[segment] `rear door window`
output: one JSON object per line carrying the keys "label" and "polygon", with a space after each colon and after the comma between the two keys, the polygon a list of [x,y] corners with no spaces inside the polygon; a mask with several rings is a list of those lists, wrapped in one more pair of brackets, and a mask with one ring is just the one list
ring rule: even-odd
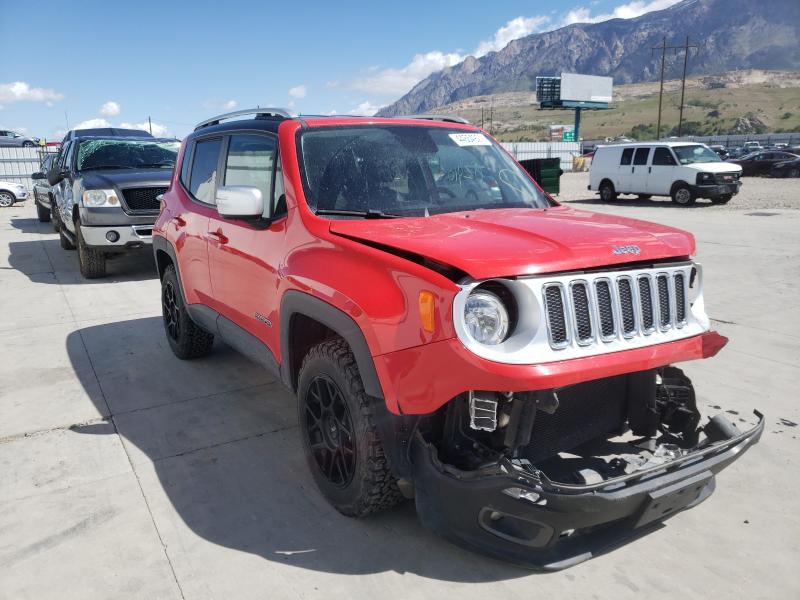
{"label": "rear door window", "polygon": [[631,165],[634,150],[633,148],[625,148],[622,153],[620,165]]}
{"label": "rear door window", "polygon": [[267,200],[271,198],[273,175],[277,144],[274,138],[261,135],[232,135],[229,143],[223,184],[227,186],[236,185],[254,187],[260,190],[266,207]]}
{"label": "rear door window", "polygon": [[195,144],[195,150],[191,168],[190,187],[191,194],[198,200],[207,204],[215,204],[215,196],[218,165],[222,143],[222,139],[201,140]]}
{"label": "rear door window", "polygon": [[641,147],[636,149],[634,156],[633,164],[636,166],[642,166],[647,165],[650,148]]}

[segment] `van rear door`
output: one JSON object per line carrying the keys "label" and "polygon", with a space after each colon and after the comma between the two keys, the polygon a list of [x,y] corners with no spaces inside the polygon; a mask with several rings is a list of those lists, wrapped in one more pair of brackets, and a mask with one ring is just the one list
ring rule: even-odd
{"label": "van rear door", "polygon": [[636,147],[634,155],[630,178],[626,191],[636,194],[642,194],[647,193],[647,182],[649,175],[649,164],[650,147]]}
{"label": "van rear door", "polygon": [[627,192],[630,185],[630,180],[633,168],[632,163],[634,151],[633,147],[627,147],[622,150],[619,165],[617,168],[617,179],[614,183],[615,188],[618,193]]}
{"label": "van rear door", "polygon": [[672,183],[676,180],[675,173],[677,163],[670,148],[666,147],[656,147],[652,154],[650,167],[648,167],[649,175],[647,181],[646,193],[654,195],[670,195]]}

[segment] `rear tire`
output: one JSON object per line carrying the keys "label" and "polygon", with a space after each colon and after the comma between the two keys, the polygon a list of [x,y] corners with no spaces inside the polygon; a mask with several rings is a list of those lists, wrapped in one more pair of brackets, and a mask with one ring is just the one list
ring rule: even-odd
{"label": "rear tire", "polygon": [[713,204],[725,204],[729,202],[732,198],[732,194],[728,194],[717,197],[711,199],[711,200]]}
{"label": "rear tire", "polygon": [[9,192],[4,191],[0,191],[0,207],[7,208],[13,206],[16,197]]}
{"label": "rear tire", "polygon": [[372,400],[365,392],[352,351],[343,339],[335,339],[318,344],[308,352],[301,367],[298,382],[298,409],[302,442],[309,468],[318,487],[329,503],[346,516],[361,517],[390,508],[404,499],[394,477],[390,472],[372,412]]}
{"label": "rear tire", "polygon": [[106,257],[104,251],[97,249],[88,247],[83,239],[80,221],[77,221],[75,225],[76,233],[78,254],[80,271],[84,278],[89,279],[103,278],[106,274]]}
{"label": "rear tire", "polygon": [[800,177],[800,169],[796,168],[790,169],[787,176],[791,178],[796,178]]}
{"label": "rear tire", "polygon": [[613,185],[609,180],[604,180],[599,187],[599,192],[601,200],[605,202],[612,202],[617,200],[618,195],[615,190]]}
{"label": "rear tire", "polygon": [[162,313],[166,337],[173,352],[177,357],[183,360],[189,360],[203,357],[211,351],[214,340],[214,335],[206,331],[194,323],[189,315],[184,302],[175,267],[169,264],[165,269],[161,284]]}
{"label": "rear tire", "polygon": [[674,186],[672,191],[671,196],[673,202],[682,206],[686,206],[694,204],[696,199],[688,185],[684,183],[679,183]]}
{"label": "rear tire", "polygon": [[51,222],[51,214],[50,210],[45,208],[37,201],[36,203],[37,215],[39,222]]}

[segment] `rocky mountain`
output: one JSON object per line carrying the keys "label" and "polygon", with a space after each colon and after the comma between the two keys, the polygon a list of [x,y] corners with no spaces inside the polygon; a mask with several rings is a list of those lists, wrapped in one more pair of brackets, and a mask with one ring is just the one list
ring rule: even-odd
{"label": "rocky mountain", "polygon": [[[534,90],[536,76],[551,76],[566,72],[611,76],[616,84],[652,81],[659,78],[660,52],[650,50],[660,44],[666,35],[668,45],[681,45],[687,36],[702,47],[690,52],[689,74],[711,74],[744,69],[800,70],[800,0],[685,0],[669,8],[645,14],[633,19],[616,19],[594,24],[575,24],[553,31],[530,35],[513,41],[500,51],[490,53],[480,58],[469,57],[459,64],[430,75],[399,100],[379,112],[380,117],[420,113],[469,97],[506,92]],[[670,53],[667,58],[670,77],[679,76],[682,61]]]}

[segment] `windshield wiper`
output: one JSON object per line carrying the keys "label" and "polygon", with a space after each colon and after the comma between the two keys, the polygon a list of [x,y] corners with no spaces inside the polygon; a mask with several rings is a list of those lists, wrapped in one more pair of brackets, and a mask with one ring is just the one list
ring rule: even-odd
{"label": "windshield wiper", "polygon": [[83,171],[95,170],[116,169],[134,169],[138,167],[126,165],[94,165],[92,166],[84,167],[78,170]]}
{"label": "windshield wiper", "polygon": [[148,163],[137,165],[139,167],[147,168],[174,167],[174,162],[164,161],[163,162],[153,163]]}
{"label": "windshield wiper", "polygon": [[402,216],[383,212],[375,209],[369,209],[366,211],[358,211],[334,209],[320,209],[315,212],[316,215],[325,216],[350,216],[361,217],[367,219],[386,219],[399,218]]}

